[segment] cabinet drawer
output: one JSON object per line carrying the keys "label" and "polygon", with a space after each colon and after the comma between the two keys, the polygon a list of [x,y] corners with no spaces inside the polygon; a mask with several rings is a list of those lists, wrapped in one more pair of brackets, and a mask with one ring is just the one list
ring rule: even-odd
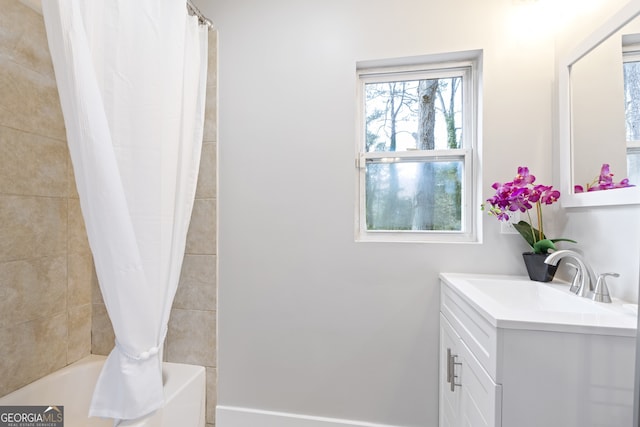
{"label": "cabinet drawer", "polygon": [[496,361],[498,348],[496,328],[491,325],[474,307],[467,302],[444,282],[441,282],[441,311],[445,316],[462,340],[467,346],[476,358],[480,364],[489,374],[495,382],[500,382]]}

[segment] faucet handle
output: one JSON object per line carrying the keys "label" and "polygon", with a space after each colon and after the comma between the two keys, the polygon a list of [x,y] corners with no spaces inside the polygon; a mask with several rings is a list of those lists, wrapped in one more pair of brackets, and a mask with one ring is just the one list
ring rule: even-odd
{"label": "faucet handle", "polygon": [[576,269],[576,271],[573,277],[569,290],[574,293],[577,293],[580,287],[581,273],[577,265],[567,262],[566,264],[571,267]]}
{"label": "faucet handle", "polygon": [[599,275],[597,281],[595,289],[592,298],[594,301],[607,303],[611,303],[611,299],[606,281],[606,276],[618,277],[621,276],[617,273],[604,273]]}

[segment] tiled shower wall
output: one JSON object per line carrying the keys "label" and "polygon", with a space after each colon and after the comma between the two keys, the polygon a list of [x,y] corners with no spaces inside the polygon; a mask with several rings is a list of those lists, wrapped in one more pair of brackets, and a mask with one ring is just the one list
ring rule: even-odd
{"label": "tiled shower wall", "polygon": [[63,122],[42,17],[16,0],[0,0],[0,396],[81,358],[90,353],[92,263],[71,171]]}
{"label": "tiled shower wall", "polygon": [[[0,396],[90,354],[107,354],[114,345],[114,337],[96,281],[79,205],[66,143],[66,137],[42,17],[16,0],[0,0],[0,379]],[[200,174],[180,284],[172,312],[165,348],[165,360],[203,365],[207,367],[207,424],[214,425],[216,370],[216,203],[216,33],[212,30],[209,34],[209,67],[205,129]]]}

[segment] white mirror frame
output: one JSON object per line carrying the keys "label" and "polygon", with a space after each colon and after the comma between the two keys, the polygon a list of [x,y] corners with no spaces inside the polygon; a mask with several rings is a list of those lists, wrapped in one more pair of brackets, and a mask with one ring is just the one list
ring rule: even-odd
{"label": "white mirror frame", "polygon": [[593,50],[609,37],[640,14],[640,0],[632,0],[582,42],[565,57],[560,60],[558,80],[558,108],[559,116],[558,129],[559,133],[560,181],[560,190],[562,194],[560,201],[563,207],[579,207],[636,204],[640,204],[640,183],[636,183],[636,187],[631,187],[582,193],[574,193],[573,172],[574,168],[573,157],[573,145],[571,139],[571,102],[570,73],[572,65]]}

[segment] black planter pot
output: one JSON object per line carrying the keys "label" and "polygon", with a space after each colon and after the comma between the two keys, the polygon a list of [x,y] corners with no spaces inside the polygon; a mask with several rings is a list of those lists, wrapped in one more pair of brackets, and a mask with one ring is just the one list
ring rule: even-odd
{"label": "black planter pot", "polygon": [[522,254],[528,274],[532,281],[547,282],[552,281],[558,266],[546,264],[543,262],[547,258],[548,254],[538,254],[531,252],[527,252]]}

